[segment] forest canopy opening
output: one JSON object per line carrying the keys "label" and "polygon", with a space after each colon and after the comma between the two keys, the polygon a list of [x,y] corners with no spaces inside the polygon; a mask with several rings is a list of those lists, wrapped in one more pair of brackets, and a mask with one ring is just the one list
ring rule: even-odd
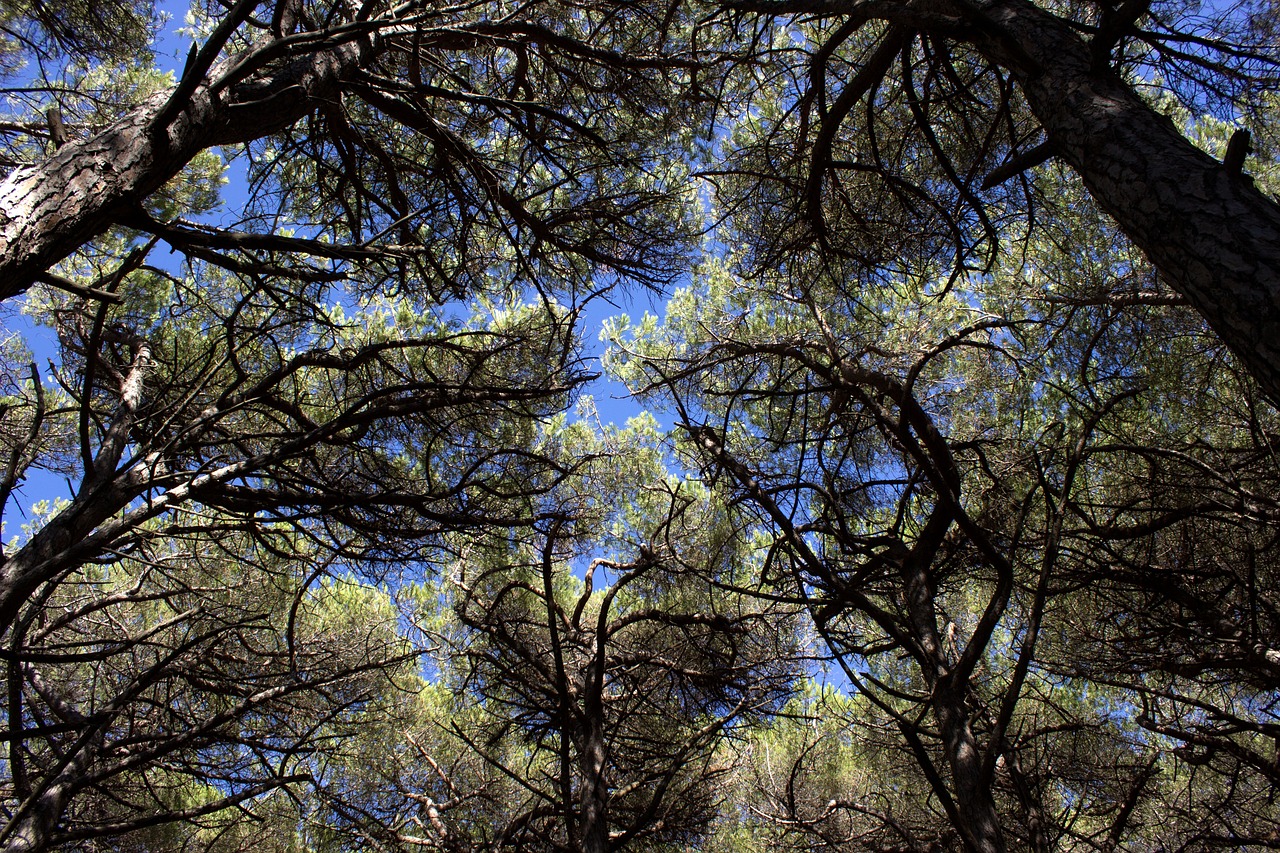
{"label": "forest canopy opening", "polygon": [[[796,0],[480,3],[210,0],[192,5],[176,72],[154,53],[175,25],[150,2],[0,2],[0,504],[6,525],[0,548],[0,850],[704,850],[955,851],[1280,848],[1280,465],[1280,122],[1280,15],[1273,3]],[[605,377],[630,389],[627,423],[590,399]],[[662,313],[586,320],[647,299]]]}

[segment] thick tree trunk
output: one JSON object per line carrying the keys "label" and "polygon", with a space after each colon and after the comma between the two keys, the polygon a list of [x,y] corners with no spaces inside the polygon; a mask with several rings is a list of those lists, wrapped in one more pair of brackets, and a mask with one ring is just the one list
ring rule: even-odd
{"label": "thick tree trunk", "polygon": [[[374,51],[371,46],[348,41],[285,65],[267,79],[252,79],[215,93],[207,83],[200,85],[166,126],[157,128],[155,120],[172,92],[159,93],[89,140],[64,144],[41,163],[14,169],[0,185],[0,301],[23,292],[37,276],[129,214],[130,210],[176,175],[199,152],[211,146],[243,142],[283,129],[307,114]],[[242,56],[235,56],[209,76],[213,81]]]}
{"label": "thick tree trunk", "polygon": [[1280,399],[1280,207],[1243,178],[1193,146],[1168,119],[1155,112],[1112,72],[1094,72],[1090,47],[1066,24],[1026,0],[995,0],[982,8],[1003,37],[979,36],[977,46],[990,59],[1012,70],[1057,155],[1077,171],[1091,194],[1166,278],[1202,315],[1274,401]]}
{"label": "thick tree trunk", "polygon": [[982,756],[971,726],[965,700],[965,690],[944,680],[934,687],[934,711],[951,771],[956,808],[963,823],[959,828],[974,853],[1004,853],[1005,847],[998,815],[990,789],[990,781],[982,772]]}

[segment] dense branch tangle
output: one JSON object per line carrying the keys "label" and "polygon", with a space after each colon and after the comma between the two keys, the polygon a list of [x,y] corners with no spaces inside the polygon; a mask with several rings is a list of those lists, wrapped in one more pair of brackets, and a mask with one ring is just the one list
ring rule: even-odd
{"label": "dense branch tangle", "polygon": [[[754,283],[717,270],[677,297],[665,325],[623,341],[617,369],[683,419],[689,458],[769,535],[768,577],[779,594],[806,608],[861,705],[846,724],[863,762],[913,776],[904,789],[933,797],[886,810],[876,775],[830,803],[814,803],[802,782],[766,792],[777,801],[762,812],[784,838],[820,839],[836,850],[838,837],[943,839],[972,851],[1123,843],[1157,815],[1178,814],[1160,832],[1192,847],[1216,838],[1268,836],[1278,816],[1260,796],[1272,779],[1276,626],[1265,580],[1275,570],[1273,481],[1274,418],[1228,370],[1194,317],[1157,300],[1124,299],[1137,282],[1108,281],[1092,294],[1084,271],[1101,259],[1052,248],[1060,264],[1045,298],[1018,275],[995,277],[976,290],[939,297],[901,285],[870,299],[810,268],[810,277],[771,276]],[[1228,826],[1213,815],[1226,798],[1239,802]],[[1175,352],[1152,354],[1152,340],[1180,342]],[[1079,239],[1089,240],[1087,219],[1072,222]],[[809,760],[799,753],[793,771],[803,776]],[[1247,626],[1225,614],[1250,614]],[[1169,796],[1186,798],[1171,812]]]}
{"label": "dense branch tangle", "polygon": [[[556,517],[538,535],[506,554],[476,554],[468,558],[456,579],[455,611],[469,632],[454,653],[464,664],[468,688],[485,708],[473,745],[485,760],[523,782],[525,791],[498,806],[508,819],[495,846],[603,853],[631,845],[692,844],[707,833],[717,814],[718,789],[731,767],[716,750],[730,734],[777,710],[797,673],[794,608],[745,600],[706,584],[706,572],[723,557],[714,550],[715,507],[655,484],[653,498],[671,509],[646,536],[636,560],[625,562],[598,557],[589,564],[581,585],[566,576],[575,538],[591,542],[578,527],[589,518]],[[721,546],[735,551],[740,544],[730,539]]]}
{"label": "dense branch tangle", "polygon": [[[31,162],[12,168],[0,191],[0,251],[4,298],[22,292],[37,278],[49,281],[52,266],[116,224],[156,234],[177,248],[233,270],[264,269],[260,252],[275,253],[277,272],[314,277],[319,271],[290,256],[318,255],[372,286],[455,294],[487,284],[483,274],[500,271],[508,281],[541,282],[549,275],[582,284],[599,268],[661,282],[680,253],[679,218],[667,200],[669,178],[660,159],[679,114],[652,105],[669,101],[666,89],[686,63],[666,53],[669,34],[680,23],[662,8],[633,10],[647,25],[605,12],[531,17],[518,9],[491,16],[468,7],[315,5],[281,0],[271,24],[252,17],[258,4],[245,1],[215,18],[214,32],[192,55],[176,87],[147,96],[123,117],[95,128],[92,99],[63,105],[68,140],[46,155],[25,142],[13,152]],[[138,213],[137,209],[209,147],[241,145],[270,138],[252,153],[252,235],[191,228]],[[274,233],[280,220],[333,247]]]}
{"label": "dense branch tangle", "polygon": [[[0,629],[7,644],[7,741],[13,781],[5,790],[0,845],[26,851],[206,821],[211,838],[252,846],[259,817],[264,838],[298,822],[301,791],[362,833],[390,824],[334,790],[353,719],[375,725],[420,687],[415,644],[381,591],[420,581],[468,539],[524,528],[539,520],[535,497],[553,491],[581,462],[540,450],[539,430],[588,376],[577,358],[572,303],[619,275],[658,285],[675,274],[687,231],[671,190],[682,168],[668,163],[681,117],[668,91],[687,66],[668,41],[684,25],[674,7],[512,6],[243,1],[205,6],[201,38],[174,82],[149,67],[145,11],[122,4],[103,11],[132,23],[106,35],[91,30],[96,18],[17,20],[9,34],[28,28],[30,58],[53,65],[72,55],[107,64],[66,90],[43,82],[17,91],[20,108],[48,118],[48,132],[22,115],[2,127],[8,173],[0,188],[0,299],[25,294],[33,314],[59,334],[56,387],[43,388],[39,373],[6,362],[3,493],[7,500],[31,470],[54,469],[72,484],[72,499],[33,523],[31,537],[0,554]],[[210,150],[248,162],[247,204],[216,227],[199,218],[215,206],[222,163]],[[182,254],[161,260],[162,243]]]}
{"label": "dense branch tangle", "polygon": [[[12,497],[28,470],[50,470],[74,483],[71,502],[43,513],[0,564],[10,779],[0,837],[19,850],[137,836],[158,849],[166,826],[200,822],[233,847],[318,824],[352,846],[541,846],[577,849],[702,839],[734,762],[720,761],[721,735],[745,715],[766,723],[792,677],[791,615],[804,607],[857,696],[860,748],[909,792],[900,806],[864,784],[818,800],[802,789],[809,739],[754,816],[790,840],[977,849],[1144,844],[1154,822],[1185,846],[1274,840],[1276,620],[1274,416],[1182,304],[1201,311],[1264,390],[1277,391],[1277,216],[1236,152],[1228,166],[1199,153],[1133,87],[1155,67],[1186,106],[1257,120],[1275,79],[1268,18],[1205,37],[1171,4],[915,3],[550,4],[450,6],[243,1],[211,12],[178,81],[123,63],[137,27],[82,44],[55,14],[29,49],[109,59],[144,82],[21,87],[22,114],[1,125],[8,176],[0,188],[0,297],[26,293],[31,314],[59,334],[52,385],[5,339],[2,494]],[[691,216],[678,199],[694,131],[707,132],[717,217],[709,247],[745,250],[698,269],[664,327],[636,345],[628,378],[667,401],[685,426],[672,444],[701,483],[638,463],[560,416],[586,377],[573,327],[581,296],[620,276],[662,286],[681,273]],[[209,225],[217,149],[248,164],[248,205],[224,225]],[[1080,174],[1092,203],[1055,169],[1035,170],[1049,155]],[[415,668],[430,636],[440,647],[430,685]],[[1152,271],[1095,211],[1102,207],[1159,269]]]}
{"label": "dense branch tangle", "polygon": [[1032,224],[1056,214],[1033,168],[1052,156],[1077,173],[1095,201],[1207,321],[1273,396],[1280,394],[1273,324],[1280,315],[1280,207],[1246,177],[1196,149],[1173,123],[1138,94],[1141,80],[1162,79],[1171,95],[1160,107],[1168,113],[1180,98],[1194,117],[1206,111],[1260,122],[1279,80],[1274,36],[1262,20],[1224,10],[1205,30],[1191,13],[1170,3],[1068,4],[1049,11],[1025,0],[967,3],[866,2],[852,3],[746,1],[725,4],[727,19],[746,29],[754,25],[767,62],[742,67],[752,86],[742,94],[750,117],[732,139],[734,166],[712,171],[722,208],[748,238],[746,259],[757,272],[787,263],[808,246],[824,257],[842,259],[850,288],[889,282],[906,275],[953,284],[969,270],[990,271],[1003,223],[1030,215]]}
{"label": "dense branch tangle", "polygon": [[400,684],[413,685],[421,647],[401,634],[396,609],[365,583],[410,583],[443,558],[446,533],[461,537],[532,524],[526,496],[552,489],[575,465],[537,452],[537,421],[560,408],[586,374],[574,363],[571,317],[527,306],[463,326],[420,314],[405,302],[387,302],[350,320],[322,302],[323,280],[304,294],[262,278],[242,280],[208,265],[186,281],[140,263],[127,281],[130,305],[161,297],[162,309],[131,309],[83,299],[56,302],[52,313],[61,342],[59,408],[28,413],[34,452],[14,455],[14,482],[28,465],[57,465],[78,484],[72,501],[50,511],[26,541],[0,555],[0,602],[8,683],[6,736],[12,772],[5,849],[33,850],[79,839],[105,838],[210,816],[214,826],[232,827],[236,805],[250,801],[288,817],[288,799],[270,792],[283,786],[324,785],[315,757],[329,752],[353,720],[391,712]]}

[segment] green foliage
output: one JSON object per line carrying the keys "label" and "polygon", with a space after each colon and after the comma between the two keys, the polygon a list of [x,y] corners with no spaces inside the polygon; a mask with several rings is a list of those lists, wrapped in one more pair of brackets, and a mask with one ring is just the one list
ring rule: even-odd
{"label": "green foliage", "polygon": [[[846,717],[830,705],[794,713],[846,733],[857,747],[844,758],[820,733],[784,749],[762,731],[750,741],[755,772],[733,798],[750,818],[726,822],[717,842],[725,849],[775,847],[861,849],[859,845],[955,845],[977,818],[965,803],[963,751],[949,752],[947,725],[984,755],[986,793],[1010,843],[1064,845],[1115,839],[1267,837],[1278,816],[1252,793],[1271,785],[1271,701],[1257,687],[1269,641],[1248,651],[1271,627],[1228,628],[1229,615],[1258,612],[1235,596],[1270,585],[1273,558],[1259,538],[1270,512],[1242,507],[1231,494],[1272,494],[1274,414],[1211,335],[1076,186],[1052,168],[1039,177],[1061,212],[1018,238],[1021,251],[986,273],[949,282],[915,274],[859,289],[830,263],[744,269],[735,258],[709,262],[668,302],[665,318],[619,319],[608,326],[610,373],[678,417],[675,452],[734,503],[751,507],[770,554],[772,588],[804,602],[825,645],[864,707]],[[1230,126],[1206,120],[1196,132],[1223,145]],[[1244,574],[1196,565],[1226,555]],[[944,688],[965,697],[954,707],[938,697]],[[1218,624],[1209,637],[1183,624]],[[1192,775],[1206,784],[1193,794],[1185,786]],[[760,220],[746,216],[738,227],[760,229]],[[807,729],[785,721],[792,739]]]}
{"label": "green foliage", "polygon": [[[33,279],[0,283],[22,303],[0,340],[0,657],[5,675],[0,844],[4,849],[610,851],[1190,849],[1275,846],[1280,646],[1276,408],[1230,352],[1064,166],[1068,151],[978,190],[1048,133],[1028,59],[991,12],[883,2],[857,20],[809,6],[797,17],[714,4],[653,3],[194,5],[187,19],[195,76],[158,71],[150,49],[162,17],[151,4],[0,2],[0,71],[7,84],[1,167],[17,178],[100,144],[114,153],[43,233],[72,235]],[[1060,4],[1029,9],[1094,41],[1090,81],[1129,86],[1217,161],[1237,127],[1250,127],[1256,149],[1231,188],[1278,191],[1274,14],[1170,4]],[[648,407],[621,426],[602,425],[588,386],[596,366],[581,320],[624,279],[667,299],[662,311],[607,321],[598,365]],[[245,205],[227,210],[223,190],[234,174]],[[28,199],[5,196],[4,228]],[[146,178],[113,185],[124,164]]]}

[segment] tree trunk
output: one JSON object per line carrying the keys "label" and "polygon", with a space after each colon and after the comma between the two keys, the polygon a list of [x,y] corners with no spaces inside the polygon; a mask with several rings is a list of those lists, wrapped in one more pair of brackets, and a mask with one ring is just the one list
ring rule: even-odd
{"label": "tree trunk", "polygon": [[[320,100],[335,91],[339,82],[366,59],[374,48],[349,41],[284,66],[268,78],[251,80],[216,92],[203,82],[165,127],[155,127],[155,119],[173,92],[158,93],[91,139],[64,144],[42,162],[14,169],[0,184],[0,301],[24,292],[34,278],[110,227],[181,171],[196,154],[212,146],[242,142],[285,128],[310,112]],[[236,54],[210,76],[213,81],[244,55]]]}
{"label": "tree trunk", "polygon": [[963,823],[959,828],[974,853],[1004,853],[1005,846],[998,816],[990,788],[990,781],[982,772],[982,754],[978,747],[968,716],[964,689],[943,680],[934,687],[934,711],[951,771],[956,808]]}
{"label": "tree trunk", "polygon": [[973,853],[1004,853],[1003,833],[990,789],[990,778],[984,778],[982,755],[970,724],[967,699],[968,682],[957,683],[948,665],[936,618],[936,592],[928,568],[941,537],[950,526],[951,515],[943,509],[932,515],[920,542],[925,545],[923,552],[913,552],[902,564],[903,595],[910,629],[924,658],[922,673],[932,693],[932,706],[952,779],[952,789],[959,823],[956,827]]}
{"label": "tree trunk", "polygon": [[126,474],[105,482],[79,496],[36,532],[27,543],[0,567],[0,637],[8,632],[22,607],[41,584],[57,576],[69,566],[91,555],[76,551],[100,524],[125,508],[141,491],[138,484],[131,482]]}
{"label": "tree trunk", "polygon": [[50,837],[62,816],[76,788],[89,768],[95,750],[91,744],[84,743],[75,754],[35,800],[23,803],[21,812],[12,819],[7,829],[7,835],[0,850],[4,853],[33,853],[47,849]]}
{"label": "tree trunk", "polygon": [[1163,277],[1196,308],[1273,400],[1280,400],[1280,205],[1190,143],[1168,119],[1156,112],[1113,72],[1094,72],[1090,47],[1062,21],[1024,0],[995,0],[982,8],[999,33],[975,37],[975,45],[991,60],[1011,70],[1046,133],[1055,153],[1077,172],[1093,197],[1159,270]]}
{"label": "tree trunk", "polygon": [[581,785],[581,823],[582,853],[605,853],[608,849],[608,789],[605,777],[606,761],[606,750],[602,696],[597,691],[593,672],[588,678],[587,699],[584,705],[585,728],[580,762],[582,774]]}

